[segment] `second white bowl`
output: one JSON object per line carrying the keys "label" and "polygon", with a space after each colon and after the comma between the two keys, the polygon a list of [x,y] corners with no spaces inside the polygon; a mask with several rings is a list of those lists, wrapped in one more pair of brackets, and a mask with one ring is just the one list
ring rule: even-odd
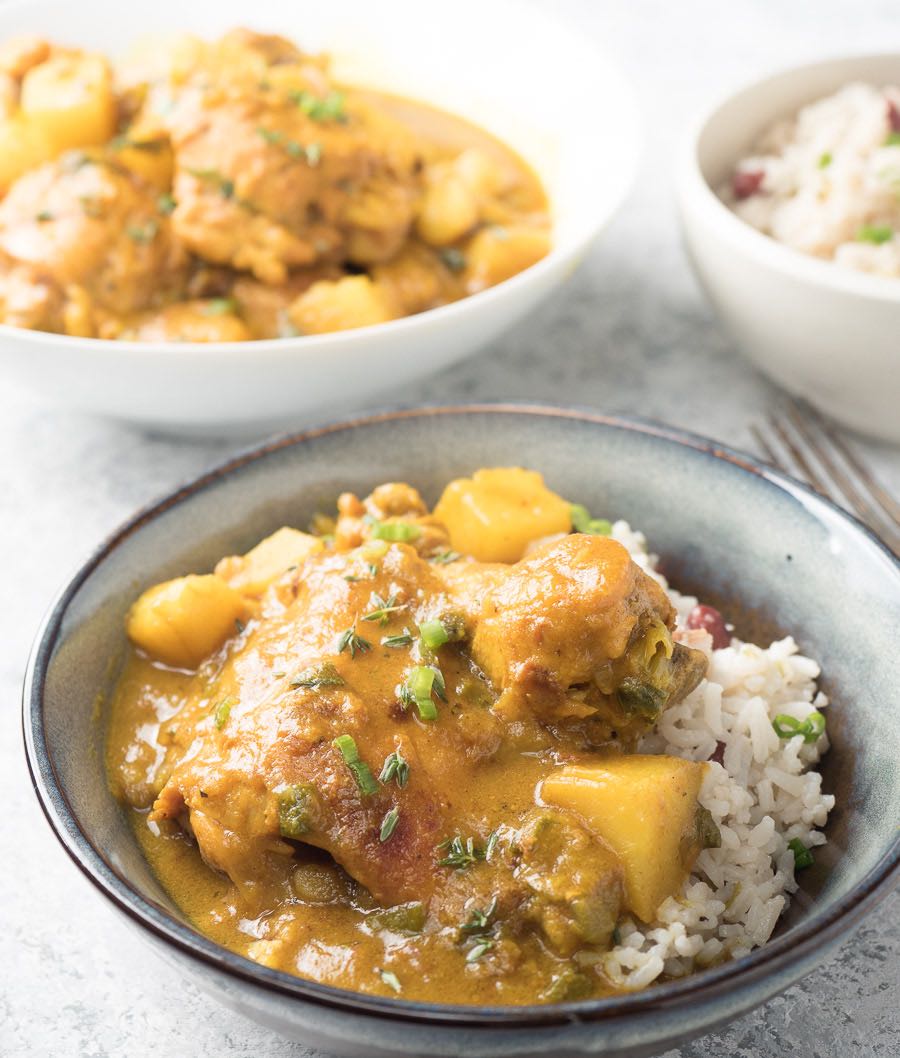
{"label": "second white bowl", "polygon": [[851,81],[863,81],[879,85],[900,83],[900,53],[836,59],[792,69],[757,82],[717,103],[697,124],[687,139],[679,162],[678,197],[687,249],[701,282],[725,324],[747,354],[764,371],[790,391],[811,401],[832,417],[855,430],[900,443],[900,280],[858,273],[831,262],[808,257],[764,235],[739,218],[715,193],[766,128],[807,104],[832,93]]}

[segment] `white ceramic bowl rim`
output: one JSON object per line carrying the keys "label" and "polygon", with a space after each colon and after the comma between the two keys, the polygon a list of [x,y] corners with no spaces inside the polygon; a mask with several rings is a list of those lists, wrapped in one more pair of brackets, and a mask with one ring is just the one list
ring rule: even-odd
{"label": "white ceramic bowl rim", "polygon": [[314,982],[256,964],[228,950],[180,922],[138,893],[82,830],[58,778],[44,740],[42,708],[44,678],[60,636],[66,609],[81,587],[111,550],[153,518],[214,484],[222,475],[235,473],[271,453],[328,434],[396,418],[481,413],[547,416],[600,424],[652,436],[732,464],[738,471],[753,474],[815,509],[824,509],[853,526],[878,547],[900,574],[900,562],[868,528],[816,492],[747,455],[696,435],[641,419],[605,415],[593,409],[523,403],[385,408],[349,420],[329,422],[277,438],[241,453],[137,512],[94,551],[56,598],[40,628],[28,663],[23,690],[23,733],[31,782],[46,817],[59,842],[87,878],[130,919],[187,955],[235,977],[283,995],[359,1013],[444,1026],[549,1026],[581,1021],[590,1022],[681,1006],[685,1002],[725,995],[737,984],[764,977],[768,970],[794,963],[827,941],[845,934],[889,892],[900,876],[900,834],[883,853],[875,867],[842,898],[818,909],[789,931],[739,959],[631,994],[554,1005],[479,1007],[418,1002],[367,995]]}
{"label": "white ceramic bowl rim", "polygon": [[[616,63],[599,47],[579,36],[576,40],[582,49],[587,47],[601,60],[607,76],[615,87],[616,106],[625,117],[622,127],[629,130],[630,140],[622,154],[622,162],[606,194],[598,199],[595,214],[586,218],[576,237],[568,239],[564,245],[554,240],[547,256],[503,282],[454,302],[395,320],[337,332],[272,339],[253,339],[241,342],[175,342],[153,343],[72,336],[14,327],[0,322],[0,341],[8,337],[38,345],[62,343],[92,348],[113,346],[124,355],[146,353],[150,344],[156,356],[180,356],[187,350],[195,354],[214,356],[240,355],[240,351],[248,346],[261,353],[277,352],[293,357],[304,353],[304,346],[315,342],[318,352],[322,346],[336,347],[353,342],[375,330],[399,332],[415,328],[424,319],[440,319],[450,326],[458,314],[466,311],[473,304],[485,304],[522,285],[556,265],[560,258],[578,259],[594,239],[599,229],[615,214],[632,185],[639,161],[641,145],[639,111],[635,93]],[[3,11],[4,17],[31,8],[31,0],[6,0]],[[532,0],[526,0],[525,6],[541,18],[547,18],[546,9]],[[576,37],[566,25],[554,20],[556,30]],[[552,217],[555,211],[552,192],[548,191]]]}
{"label": "white ceramic bowl rim", "polygon": [[[721,95],[713,105],[705,107],[693,121],[683,143],[678,164],[678,181],[683,194],[691,195],[707,212],[711,223],[715,223],[720,237],[761,263],[792,277],[835,290],[879,301],[900,302],[900,279],[873,275],[805,254],[760,231],[741,218],[723,201],[705,178],[698,161],[698,147],[707,126],[728,103],[742,95],[750,95],[771,81],[823,68],[869,60],[874,61],[895,59],[900,67],[900,52],[861,52],[843,54],[793,67],[785,67],[761,77],[745,82]],[[771,116],[770,122],[790,115],[780,112]]]}

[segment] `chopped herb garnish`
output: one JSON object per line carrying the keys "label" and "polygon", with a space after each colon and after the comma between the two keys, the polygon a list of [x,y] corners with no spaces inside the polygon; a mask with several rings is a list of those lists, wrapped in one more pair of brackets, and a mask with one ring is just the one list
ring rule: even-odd
{"label": "chopped herb garnish", "polygon": [[311,167],[316,167],[321,160],[322,154],[322,147],[320,143],[315,142],[307,145],[304,149],[307,164]]}
{"label": "chopped herb garnish", "polygon": [[482,938],[469,950],[466,956],[466,962],[470,963],[478,960],[487,952],[493,948],[494,944],[493,940],[486,938]]}
{"label": "chopped herb garnish", "polygon": [[221,316],[234,313],[237,309],[237,304],[232,298],[215,298],[210,300],[202,307],[201,311],[204,316]]}
{"label": "chopped herb garnish", "polygon": [[35,219],[38,223],[45,223],[54,220],[54,215],[51,211],[43,210],[36,214]]}
{"label": "chopped herb garnish", "polygon": [[490,861],[499,839],[499,834],[495,829],[489,836],[485,848],[485,853],[484,857],[486,861]]}
{"label": "chopped herb garnish", "polygon": [[438,851],[446,850],[447,854],[437,861],[439,865],[462,869],[478,861],[484,861],[487,857],[487,849],[479,847],[476,843],[474,838],[470,837],[464,841],[460,835],[456,835],[454,838],[446,840],[437,846]]}
{"label": "chopped herb garnish", "polygon": [[900,131],[895,130],[889,133],[884,142],[884,146],[895,146],[900,145]]}
{"label": "chopped herb garnish", "polygon": [[214,169],[206,169],[188,168],[184,170],[198,179],[212,184],[217,187],[224,197],[230,199],[234,197],[235,189],[234,181],[226,177],[220,172]]}
{"label": "chopped herb garnish", "polygon": [[321,159],[322,149],[320,144],[314,143],[305,146],[298,142],[285,136],[281,131],[258,127],[257,132],[267,143],[280,147],[292,158],[304,158],[311,167],[315,167]]}
{"label": "chopped herb garnish", "polygon": [[158,196],[157,201],[157,207],[160,213],[164,215],[169,215],[175,210],[177,203],[174,197],[170,193],[166,192]]}
{"label": "chopped herb garnish", "polygon": [[584,533],[590,535],[600,535],[609,536],[613,527],[609,520],[600,518],[592,518],[587,508],[579,504],[575,504],[570,507],[570,515],[573,527],[576,532]]}
{"label": "chopped herb garnish", "polygon": [[[416,666],[408,673],[405,685],[409,696],[403,704],[411,704],[410,699],[415,702],[420,718],[424,721],[433,721],[437,719],[437,709],[432,699],[432,690],[443,698],[445,694],[445,687],[443,677],[439,669],[431,666]],[[401,701],[405,700],[401,692]]]}
{"label": "chopped herb garnish", "polygon": [[439,257],[446,267],[451,271],[457,273],[462,272],[466,266],[466,260],[464,254],[458,249],[454,247],[445,247],[439,251]]}
{"label": "chopped herb garnish", "polygon": [[360,759],[355,741],[350,735],[341,735],[334,739],[332,744],[340,753],[345,763],[353,775],[360,791],[363,796],[368,796],[378,791],[378,784],[372,775],[368,765]]}
{"label": "chopped herb garnish", "polygon": [[825,151],[820,156],[817,165],[819,169],[824,169],[831,165],[833,158],[831,152]]}
{"label": "chopped herb garnish", "polygon": [[130,226],[126,227],[126,234],[135,242],[141,244],[147,244],[153,241],[157,234],[159,229],[158,221],[151,220],[142,226]]}
{"label": "chopped herb garnish", "polygon": [[805,719],[801,721],[787,714],[778,714],[772,722],[773,728],[780,739],[789,739],[797,735],[801,735],[805,743],[813,743],[824,733],[826,724],[825,717],[817,710],[813,710]]}
{"label": "chopped herb garnish", "polygon": [[214,713],[214,722],[217,729],[221,730],[227,722],[235,699],[227,696],[216,705]]}
{"label": "chopped herb garnish", "polygon": [[381,825],[379,839],[381,843],[387,842],[393,834],[399,820],[399,810],[395,805],[385,815]]}
{"label": "chopped herb garnish", "polygon": [[419,526],[399,521],[391,522],[380,522],[374,519],[367,519],[371,527],[372,536],[377,540],[389,542],[409,542],[421,536],[421,530]]}
{"label": "chopped herb garnish", "polygon": [[344,94],[338,91],[331,91],[322,99],[307,90],[291,92],[289,97],[305,114],[313,120],[319,122],[330,120],[346,121],[346,114],[344,109],[345,99]]}
{"label": "chopped herb garnish", "polygon": [[338,654],[348,650],[352,658],[356,656],[357,650],[361,653],[368,652],[371,648],[371,642],[356,634],[354,627],[352,625],[342,633],[338,640],[337,647]]}
{"label": "chopped herb garnish", "polygon": [[384,970],[378,970],[379,975],[383,983],[399,994],[402,990],[402,986],[397,976],[392,972]]}
{"label": "chopped herb garnish", "polygon": [[96,219],[104,216],[103,204],[102,200],[96,196],[90,195],[83,195],[78,197],[85,215]]}
{"label": "chopped herb garnish", "polygon": [[310,784],[291,785],[278,793],[278,805],[279,831],[283,837],[298,840],[312,828],[316,809],[317,794],[314,786]]}
{"label": "chopped herb garnish", "polygon": [[856,237],[857,241],[866,242],[878,245],[884,244],[892,239],[894,233],[892,228],[888,226],[863,226],[858,231]]}
{"label": "chopped herb garnish", "polygon": [[409,765],[399,748],[386,756],[382,770],[378,777],[380,782],[386,785],[395,779],[399,788],[406,787],[409,776]]}
{"label": "chopped herb garnish", "polygon": [[408,628],[404,628],[404,633],[390,636],[386,636],[381,639],[381,645],[394,649],[410,646],[414,642],[414,638]]}
{"label": "chopped herb garnish", "polygon": [[385,599],[374,593],[370,596],[369,605],[374,608],[362,617],[362,621],[375,622],[383,626],[389,623],[391,614],[404,609],[406,604],[398,602],[398,597],[394,593]]}
{"label": "chopped herb garnish", "polygon": [[425,646],[431,650],[436,650],[450,641],[450,636],[447,630],[439,620],[429,620],[420,624],[419,629],[421,639]]}
{"label": "chopped herb garnish", "polygon": [[121,135],[112,139],[109,144],[110,149],[117,151],[125,149],[132,149],[144,151],[151,153],[159,153],[164,147],[166,143],[165,139],[145,140],[136,140],[132,139],[126,135]]}
{"label": "chopped herb garnish", "polygon": [[304,672],[296,679],[291,681],[291,687],[317,690],[323,688],[340,686],[344,685],[345,681],[338,672],[334,665],[330,663],[326,663],[317,669]]}
{"label": "chopped herb garnish", "polygon": [[461,931],[468,933],[479,933],[485,931],[492,925],[494,916],[497,908],[497,898],[495,895],[484,910],[477,908],[473,908],[467,921],[460,926]]}
{"label": "chopped herb garnish", "polygon": [[461,554],[459,552],[451,550],[445,550],[433,556],[429,560],[430,562],[441,565],[451,563],[461,558]]}
{"label": "chopped herb garnish", "polygon": [[244,622],[236,617],[235,622],[236,629],[239,634],[243,634],[245,630],[246,626]]}
{"label": "chopped herb garnish", "polygon": [[799,838],[793,838],[788,843],[788,848],[792,851],[796,869],[802,869],[814,865],[814,858],[812,853]]}
{"label": "chopped herb garnish", "polygon": [[400,933],[417,933],[422,931],[426,922],[427,914],[424,904],[420,902],[410,902],[387,908],[376,910],[366,916],[366,925],[372,930],[387,930]]}

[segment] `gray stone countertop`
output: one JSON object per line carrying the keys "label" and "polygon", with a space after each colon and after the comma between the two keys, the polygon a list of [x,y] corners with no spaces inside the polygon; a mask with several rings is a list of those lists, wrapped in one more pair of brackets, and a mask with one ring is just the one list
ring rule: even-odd
{"label": "gray stone countertop", "polygon": [[[183,443],[52,409],[0,382],[0,552],[3,570],[0,621],[0,1055],[62,1058],[172,1056],[313,1058],[312,1051],[273,1036],[184,986],[172,988],[154,955],[106,908],[57,846],[35,803],[23,759],[19,715],[20,685],[32,636],[53,594],[92,546],[138,506],[227,455],[233,443]],[[696,287],[680,244],[668,176],[673,149],[693,109],[731,84],[778,66],[842,51],[898,47],[900,30],[893,1],[794,0],[790,5],[754,0],[739,5],[701,0],[676,5],[662,0],[556,0],[555,9],[615,53],[640,92],[647,146],[635,190],[584,266],[555,301],[479,356],[397,396],[404,402],[516,398],[569,402],[655,418],[752,450],[748,425],[778,398],[775,389],[738,355]],[[728,1027],[666,1054],[668,1058],[850,1058],[886,1058],[900,1054],[900,905],[896,892],[828,963],[797,986]],[[895,494],[900,493],[900,450],[857,440],[852,442]]]}

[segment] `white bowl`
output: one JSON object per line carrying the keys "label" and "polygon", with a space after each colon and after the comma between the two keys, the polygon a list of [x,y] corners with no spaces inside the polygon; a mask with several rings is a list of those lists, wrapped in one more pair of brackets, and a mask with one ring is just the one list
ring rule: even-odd
{"label": "white bowl", "polygon": [[728,329],[751,359],[785,388],[812,401],[833,418],[864,433],[900,443],[900,280],[868,275],[802,254],[757,231],[731,211],[715,194],[738,160],[750,153],[751,145],[773,122],[855,80],[878,84],[900,84],[900,53],[836,59],[788,70],[753,84],[717,103],[696,125],[683,148],[678,167],[678,197],[687,248],[701,282]]}
{"label": "white bowl", "polygon": [[64,405],[180,433],[246,435],[295,423],[308,414],[360,405],[380,392],[403,393],[403,385],[473,353],[543,300],[571,274],[597,233],[607,224],[631,184],[638,153],[637,111],[630,89],[604,55],[533,5],[512,0],[454,0],[453,5],[433,5],[414,0],[333,0],[316,4],[292,4],[279,0],[197,0],[179,5],[141,5],[138,19],[133,6],[112,0],[83,0],[76,4],[45,0],[0,5],[0,39],[17,32],[37,32],[57,40],[120,54],[139,36],[189,30],[210,37],[238,25],[286,34],[307,48],[331,52],[339,78],[421,99],[472,120],[513,146],[537,170],[549,193],[554,217],[554,249],[544,260],[504,283],[459,302],[398,321],[336,334],[234,344],[151,344],[80,339],[0,326],[0,371]]}

